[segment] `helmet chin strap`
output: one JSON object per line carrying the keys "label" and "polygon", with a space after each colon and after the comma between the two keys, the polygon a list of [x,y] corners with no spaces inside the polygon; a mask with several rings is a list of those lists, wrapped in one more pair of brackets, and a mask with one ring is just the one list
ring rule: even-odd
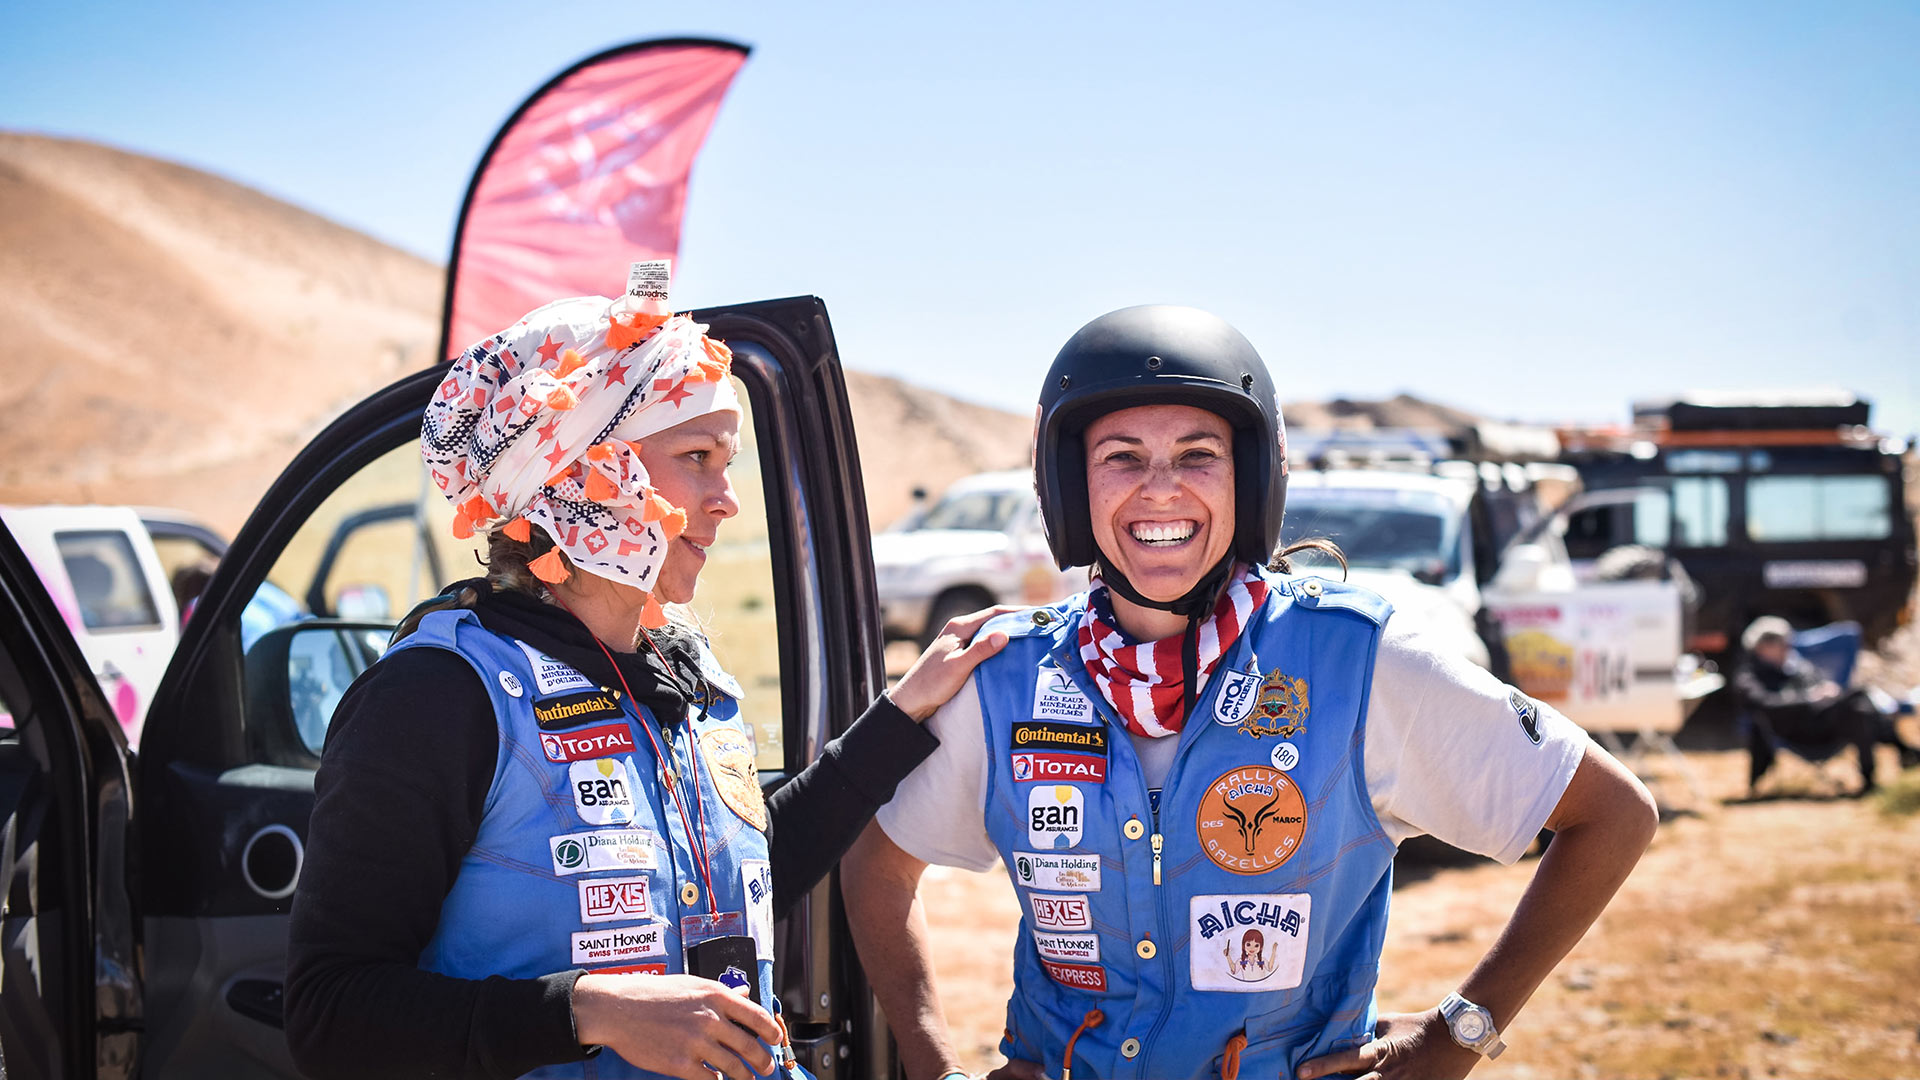
{"label": "helmet chin strap", "polygon": [[1230,550],[1183,595],[1171,601],[1153,600],[1140,593],[1108,559],[1102,559],[1101,579],[1114,591],[1134,604],[1183,616],[1188,621],[1182,637],[1183,710],[1182,723],[1198,705],[1198,625],[1210,615],[1235,561]]}

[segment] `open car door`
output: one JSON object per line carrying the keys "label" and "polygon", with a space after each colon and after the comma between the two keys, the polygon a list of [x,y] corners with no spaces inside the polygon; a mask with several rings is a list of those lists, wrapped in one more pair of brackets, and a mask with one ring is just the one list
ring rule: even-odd
{"label": "open car door", "polygon": [[[260,502],[208,585],[152,705],[134,777],[136,810],[128,853],[140,939],[144,947],[144,1018],[140,1070],[147,1076],[293,1077],[280,1022],[288,915],[301,870],[316,769],[332,709],[351,680],[381,652],[397,617],[444,586],[430,570],[437,563],[461,577],[475,575],[474,544],[451,538],[452,510],[428,478],[417,448],[421,411],[446,372],[444,364],[401,380],[346,412],[301,453]],[[810,296],[695,312],[734,352],[733,370],[747,413],[733,476],[743,511],[720,532],[695,603],[720,659],[747,690],[741,709],[757,726],[762,783],[775,786],[807,763],[881,689],[881,647],[860,472],[846,395],[824,304]],[[852,1075],[886,1052],[828,881],[776,930],[780,997],[802,1061],[822,1078]],[[264,626],[242,612],[262,588],[302,597],[324,558],[324,606]],[[72,957],[69,1011],[88,1008],[96,998],[91,953]],[[126,1039],[129,1017],[88,1023],[76,1040]],[[54,1075],[91,1076],[90,1062],[71,1061]],[[67,711],[96,712],[101,706],[64,694]],[[85,798],[106,803],[97,779]],[[94,852],[102,864],[119,856],[116,849]],[[131,948],[119,960],[134,973]]]}

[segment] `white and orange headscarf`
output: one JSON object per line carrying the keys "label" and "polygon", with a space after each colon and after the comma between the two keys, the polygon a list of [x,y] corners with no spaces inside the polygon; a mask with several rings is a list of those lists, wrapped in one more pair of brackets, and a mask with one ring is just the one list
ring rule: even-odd
{"label": "white and orange headscarf", "polygon": [[[630,295],[614,300],[591,296],[559,300],[531,312],[511,327],[470,347],[459,357],[424,413],[421,453],[435,482],[457,509],[452,532],[463,539],[504,522],[507,535],[525,541],[537,523],[576,567],[649,593],[644,624],[663,625],[666,615],[651,595],[669,544],[686,525],[688,509],[674,506],[654,491],[633,442],[698,416],[741,407],[729,375],[731,351],[705,334],[706,326],[669,312],[663,300]],[[567,578],[567,569],[554,551],[530,564],[535,575],[552,584]]]}

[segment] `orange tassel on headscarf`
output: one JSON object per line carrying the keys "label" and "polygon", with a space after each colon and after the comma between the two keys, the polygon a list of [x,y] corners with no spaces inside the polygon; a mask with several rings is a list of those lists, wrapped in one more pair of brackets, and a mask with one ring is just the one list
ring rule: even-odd
{"label": "orange tassel on headscarf", "polygon": [[474,534],[473,526],[469,517],[462,511],[456,513],[451,525],[451,533],[456,539],[463,540],[471,538]]}
{"label": "orange tassel on headscarf", "polygon": [[595,502],[604,502],[618,494],[619,488],[599,470],[589,470],[583,486],[586,499]]}
{"label": "orange tassel on headscarf", "polygon": [[650,487],[645,491],[642,518],[642,522],[652,522],[661,520],[676,512],[676,508],[662,496]]}
{"label": "orange tassel on headscarf", "polygon": [[555,371],[556,376],[563,379],[586,364],[585,358],[579,353],[572,349],[567,349],[560,354],[559,363]]}
{"label": "orange tassel on headscarf", "polygon": [[545,403],[551,408],[557,411],[569,411],[578,406],[578,395],[570,388],[564,385],[556,388],[546,396]]}
{"label": "orange tassel on headscarf", "polygon": [[528,564],[529,570],[539,579],[548,584],[557,584],[565,581],[571,575],[558,548],[554,548]]}
{"label": "orange tassel on headscarf", "polygon": [[669,541],[675,539],[683,532],[687,522],[687,515],[685,509],[675,508],[660,521],[660,528],[665,538]]}
{"label": "orange tassel on headscarf", "polygon": [[531,529],[530,521],[523,517],[517,517],[503,527],[503,532],[511,539],[524,543],[530,541]]}
{"label": "orange tassel on headscarf", "polygon": [[667,316],[650,315],[643,312],[635,312],[612,319],[606,337],[606,344],[609,349],[622,350],[638,344],[667,321]]}
{"label": "orange tassel on headscarf", "polygon": [[652,593],[648,593],[641,617],[641,625],[648,629],[658,629],[665,626],[669,621],[663,608]]}

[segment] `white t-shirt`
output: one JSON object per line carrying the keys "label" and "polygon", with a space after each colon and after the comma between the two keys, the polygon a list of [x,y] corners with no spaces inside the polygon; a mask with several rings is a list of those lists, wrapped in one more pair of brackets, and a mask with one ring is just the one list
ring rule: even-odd
{"label": "white t-shirt", "polygon": [[[1589,740],[1585,732],[1550,706],[1537,706],[1538,745],[1525,731],[1506,686],[1481,667],[1440,649],[1408,616],[1391,615],[1378,645],[1363,743],[1363,768],[1372,806],[1391,843],[1422,833],[1511,865],[1545,824],[1582,758]],[[934,754],[903,781],[876,817],[886,834],[905,851],[925,862],[985,871],[1000,857],[983,824],[989,769],[977,686],[971,678],[957,695],[933,714],[927,724],[941,742]],[[1180,739],[1130,735],[1149,788],[1160,787],[1170,767]]]}

